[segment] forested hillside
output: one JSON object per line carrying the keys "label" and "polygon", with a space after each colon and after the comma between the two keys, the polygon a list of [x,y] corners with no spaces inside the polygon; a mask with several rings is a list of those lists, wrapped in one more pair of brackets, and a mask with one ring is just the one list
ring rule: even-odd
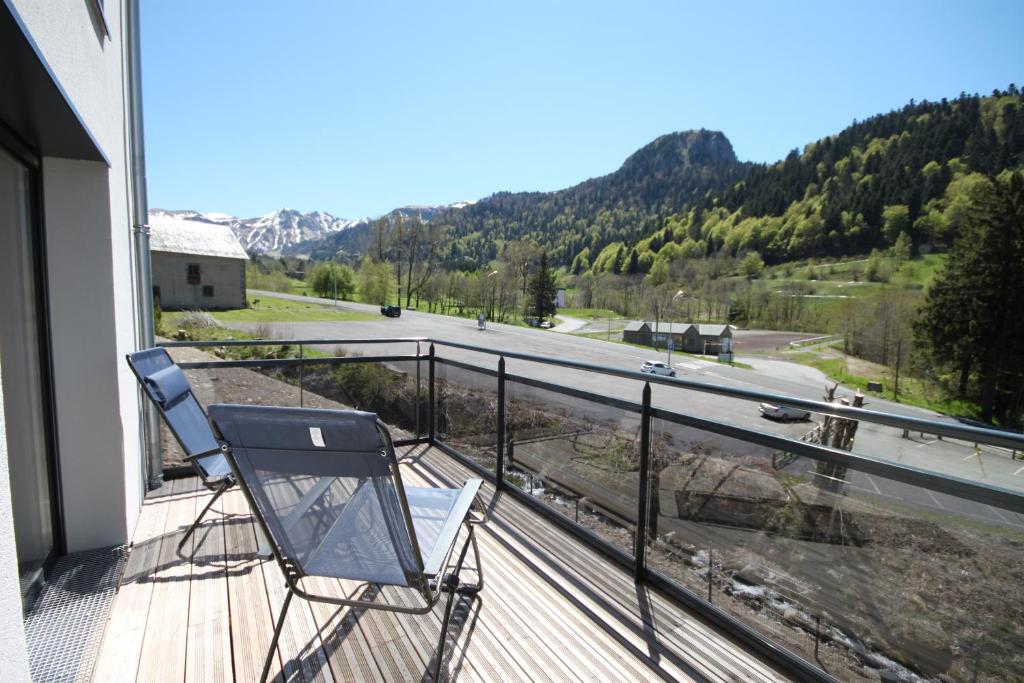
{"label": "forested hillside", "polygon": [[[431,219],[447,225],[447,242],[440,255],[448,268],[471,270],[496,258],[503,244],[515,240],[530,241],[547,250],[554,265],[568,265],[581,249],[596,250],[615,240],[635,241],[659,228],[666,217],[677,212],[708,193],[724,189],[743,176],[749,165],[737,161],[731,145],[723,133],[701,130],[664,135],[631,155],[616,172],[555,192],[500,192],[465,207],[452,209]],[[331,256],[339,251],[359,255],[369,251],[374,226],[366,226],[334,235],[313,252],[315,257]]]}
{"label": "forested hillside", "polygon": [[[807,258],[861,254],[892,245],[905,232],[915,247],[930,248],[947,245],[957,236],[962,198],[973,173],[989,175],[1024,164],[1024,109],[1020,92],[1013,85],[988,97],[963,95],[952,101],[911,103],[902,109],[858,122],[836,135],[808,145],[802,152],[795,150],[777,164],[751,166],[743,179],[716,195],[706,197],[666,220],[661,229],[635,244],[607,244],[602,255],[581,254],[572,270],[606,271],[633,262],[644,273],[659,255],[664,261],[727,252],[730,256],[754,250],[769,264]],[[672,242],[667,255],[659,253]],[[617,264],[611,254],[621,254]]]}
{"label": "forested hillside", "polygon": [[[500,192],[475,203],[439,212],[430,221],[444,225],[445,243],[437,254],[446,269],[473,270],[499,257],[504,245],[516,240],[529,242],[547,251],[553,265],[567,267],[573,272],[648,273],[659,256],[665,264],[723,253],[733,256],[754,250],[768,264],[804,259],[860,254],[893,245],[901,232],[922,249],[948,246],[957,234],[957,199],[964,191],[964,179],[973,173],[992,174],[1024,164],[1024,108],[1019,90],[1014,86],[987,96],[961,94],[957,99],[917,103],[855,123],[836,135],[816,141],[773,164],[739,163],[725,134],[704,130],[664,135],[630,156],[618,171],[557,192]],[[367,223],[331,236],[312,250],[315,259],[331,258],[340,252],[356,259],[370,251],[375,225]]]}

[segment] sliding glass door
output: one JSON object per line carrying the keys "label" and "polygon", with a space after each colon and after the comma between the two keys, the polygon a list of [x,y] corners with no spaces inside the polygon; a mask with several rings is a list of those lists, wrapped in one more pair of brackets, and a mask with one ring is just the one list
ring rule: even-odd
{"label": "sliding glass door", "polygon": [[38,231],[34,230],[32,172],[16,158],[0,146],[0,375],[2,379],[3,415],[18,560],[23,593],[26,597],[41,583],[43,566],[55,549],[54,491],[46,415],[47,395],[43,372],[40,322],[45,313],[39,307]]}

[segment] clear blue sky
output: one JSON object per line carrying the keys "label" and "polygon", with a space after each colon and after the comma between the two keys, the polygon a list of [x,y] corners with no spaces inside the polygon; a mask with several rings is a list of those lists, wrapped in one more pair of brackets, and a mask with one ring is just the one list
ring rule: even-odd
{"label": "clear blue sky", "polygon": [[912,99],[937,99],[1024,83],[1024,2],[747,2],[743,3],[665,2],[450,2],[154,0],[143,3],[144,98],[150,206],[257,215],[282,207],[326,211],[346,219],[379,214],[401,205],[450,203],[506,190],[555,190],[614,171],[629,154],[664,133],[701,127],[725,132],[741,160],[768,161],[873,114],[898,108]]}

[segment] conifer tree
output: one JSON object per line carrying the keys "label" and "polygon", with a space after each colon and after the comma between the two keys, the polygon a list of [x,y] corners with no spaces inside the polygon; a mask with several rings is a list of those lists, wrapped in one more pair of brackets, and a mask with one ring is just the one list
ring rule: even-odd
{"label": "conifer tree", "polygon": [[1024,349],[1020,343],[1024,329],[1024,289],[1020,285],[1020,268],[1024,260],[1024,175],[1017,171],[997,179],[990,177],[972,187],[967,214],[945,267],[936,277],[926,297],[915,332],[934,368],[954,372],[957,397],[977,400],[984,421],[997,420],[1005,424],[1020,424],[1024,402],[1021,387],[1024,382]]}
{"label": "conifer tree", "polygon": [[529,291],[534,313],[538,319],[542,320],[549,315],[553,315],[556,311],[554,301],[557,291],[557,286],[553,275],[549,267],[547,251],[541,253],[539,265],[529,284]]}

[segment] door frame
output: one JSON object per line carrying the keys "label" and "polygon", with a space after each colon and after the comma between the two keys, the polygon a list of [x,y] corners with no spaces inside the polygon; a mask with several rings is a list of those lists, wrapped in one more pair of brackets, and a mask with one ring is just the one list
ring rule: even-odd
{"label": "door frame", "polygon": [[[57,557],[66,554],[67,547],[64,520],[55,396],[47,262],[46,238],[42,181],[42,159],[38,153],[0,120],[0,147],[28,170],[29,198],[29,232],[35,296],[37,351],[39,355],[39,373],[45,456],[49,481],[53,547],[42,567],[45,581]],[[31,601],[31,592],[22,596],[26,607]]]}

